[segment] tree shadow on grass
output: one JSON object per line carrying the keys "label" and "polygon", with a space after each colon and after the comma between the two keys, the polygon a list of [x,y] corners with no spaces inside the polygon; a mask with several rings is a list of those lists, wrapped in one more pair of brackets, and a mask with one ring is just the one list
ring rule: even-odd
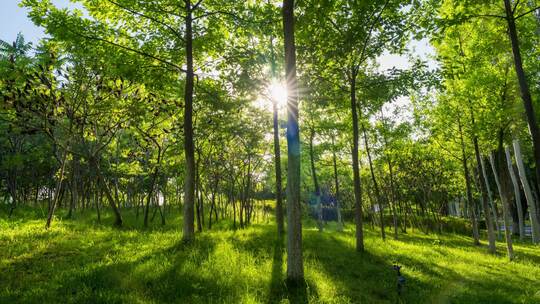
{"label": "tree shadow on grass", "polygon": [[284,279],[283,266],[283,256],[285,252],[283,243],[283,239],[277,238],[274,243],[273,253],[272,268],[271,279],[269,291],[269,295],[267,303],[279,303],[286,295],[285,291],[286,287]]}
{"label": "tree shadow on grass", "polygon": [[[426,259],[426,256],[419,256],[404,252],[394,252],[392,256],[404,266],[405,276],[409,270],[422,275],[418,277],[428,277],[419,283],[408,284],[409,300],[418,299],[428,303],[509,303],[520,302],[520,297],[529,292],[534,283],[532,279],[523,277],[518,274],[510,275],[507,268],[479,262],[472,257],[460,257],[458,263],[470,264],[469,268],[465,269],[461,272],[459,267],[455,268],[452,265],[452,259],[457,259],[458,257],[449,256],[444,244],[440,246],[427,243],[420,242],[419,246],[424,246],[439,254],[439,257],[432,259]],[[470,251],[479,251],[481,247],[469,244]],[[429,252],[425,253],[429,258]]]}
{"label": "tree shadow on grass", "polygon": [[[63,244],[54,243],[48,246],[45,251],[55,253],[54,257],[46,256],[40,251],[29,257],[12,262],[9,267],[15,270],[7,274],[7,282],[14,281],[19,283],[6,286],[5,291],[0,290],[0,303],[131,303],[135,302],[174,303],[220,302],[225,299],[232,303],[238,300],[232,286],[223,286],[211,278],[192,270],[207,262],[215,246],[214,240],[206,235],[201,235],[192,244],[175,243],[163,249],[152,249],[135,259],[123,259],[120,253],[111,253],[112,242],[92,251],[90,256],[82,256],[78,254],[65,254]],[[190,263],[189,267],[184,267],[186,263]]]}
{"label": "tree shadow on grass", "polygon": [[268,290],[268,294],[265,303],[282,303],[286,298],[290,304],[296,304],[309,303],[310,299],[319,299],[316,283],[308,280],[297,282],[288,282],[286,276],[285,270],[286,266],[285,262],[286,253],[285,238],[278,239],[276,234],[275,227],[271,225],[257,225],[251,227],[249,232],[240,230],[227,241],[234,245],[237,250],[248,252],[258,259],[265,260],[271,259],[271,275]]}
{"label": "tree shadow on grass", "polygon": [[200,235],[193,244],[186,245],[181,242],[170,248],[163,253],[172,260],[172,266],[158,276],[153,277],[149,282],[153,286],[145,291],[146,296],[159,303],[217,303],[228,302],[232,303],[240,301],[239,295],[235,290],[235,286],[221,282],[213,277],[203,275],[204,269],[204,264],[208,262],[216,246],[216,241],[208,235]]}
{"label": "tree shadow on grass", "polygon": [[481,248],[481,246],[475,246],[473,243],[472,238],[461,235],[453,234],[449,234],[423,234],[420,236],[417,234],[400,234],[397,240],[403,242],[417,244],[421,244],[430,246],[435,245],[443,245],[448,247],[457,248]]}
{"label": "tree shadow on grass", "polygon": [[[285,252],[284,239],[276,239],[274,242],[271,279],[267,303],[271,304],[274,303],[280,303],[284,299],[288,299],[290,303],[297,304],[307,304],[309,301],[308,283],[306,281],[298,282],[291,282],[287,281],[285,275],[283,267],[284,263],[284,256]],[[315,284],[311,284],[312,289],[310,289],[312,296],[316,296]]]}
{"label": "tree shadow on grass", "polygon": [[149,219],[148,227],[144,227],[143,222],[144,216],[142,212],[137,219],[133,209],[122,209],[122,215],[123,223],[121,227],[114,227],[115,219],[114,214],[109,210],[102,210],[101,219],[98,223],[97,216],[90,214],[90,210],[83,211],[85,215],[77,214],[72,219],[68,218],[64,215],[58,214],[64,224],[68,224],[78,228],[79,229],[85,229],[89,228],[96,229],[109,229],[112,227],[118,230],[123,231],[152,232],[166,232],[178,230],[182,223],[181,215],[178,213],[171,213],[166,215],[166,224],[162,225],[160,220],[150,221]]}
{"label": "tree shadow on grass", "polygon": [[[362,252],[357,252],[354,247],[335,237],[327,232],[321,233],[314,231],[308,231],[304,236],[304,245],[306,256],[311,260],[315,260],[323,272],[338,288],[338,295],[343,298],[343,302],[362,303],[398,303],[399,299],[397,292],[397,275],[393,268],[393,262],[391,258],[385,259],[368,251]],[[428,288],[429,286],[413,278],[407,277],[407,285],[422,286],[421,288]],[[403,299],[409,299],[406,287]]]}
{"label": "tree shadow on grass", "polygon": [[[235,300],[233,290],[228,286],[221,285],[211,278],[206,277],[195,271],[186,271],[199,267],[208,260],[215,247],[215,242],[210,237],[201,235],[192,243],[187,244],[180,241],[164,249],[155,252],[151,252],[134,261],[109,264],[101,266],[88,273],[83,273],[79,276],[74,278],[71,285],[81,285],[92,293],[82,293],[76,303],[106,303],[118,301],[125,303],[144,300],[154,303],[184,303],[217,302],[222,297]],[[186,263],[191,263],[191,267],[185,267]],[[166,261],[172,262],[164,265]]]}

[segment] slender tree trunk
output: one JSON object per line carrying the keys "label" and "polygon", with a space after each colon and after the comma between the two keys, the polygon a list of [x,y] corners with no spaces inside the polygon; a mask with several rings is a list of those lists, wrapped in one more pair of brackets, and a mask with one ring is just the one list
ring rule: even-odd
{"label": "slender tree trunk", "polygon": [[79,172],[79,157],[76,155],[73,156],[72,164],[72,168],[71,189],[71,199],[70,206],[68,214],[68,218],[72,218],[74,210],[79,200],[78,194]]}
{"label": "slender tree trunk", "polygon": [[516,164],[518,169],[519,174],[525,194],[528,205],[531,224],[532,233],[532,237],[533,243],[540,243],[540,226],[538,216],[538,211],[537,207],[536,202],[532,194],[532,191],[526,176],[525,168],[523,163],[520,145],[518,140],[514,140],[513,145],[515,153]]}
{"label": "slender tree trunk", "polygon": [[184,203],[183,228],[183,234],[182,238],[184,242],[191,242],[194,238],[194,229],[195,175],[195,160],[193,134],[193,93],[194,81],[193,58],[193,44],[192,21],[192,6],[190,0],[185,0],[185,9],[186,13],[185,20],[185,39],[186,74],[184,96],[185,105],[184,108],[184,123],[183,127],[184,135],[185,173]]}
{"label": "slender tree trunk", "polygon": [[351,110],[352,120],[353,136],[352,159],[353,176],[355,211],[355,219],[356,231],[355,235],[356,239],[356,251],[360,252],[364,251],[363,223],[362,207],[362,194],[359,163],[359,133],[356,94],[356,80],[357,72],[355,68],[351,68],[350,75],[350,88]]}
{"label": "slender tree trunk", "polygon": [[489,202],[490,207],[494,223],[495,223],[495,227],[497,231],[498,237],[501,238],[501,231],[498,222],[497,210],[495,202],[493,199],[493,197],[490,186],[486,169],[483,156],[482,158],[481,156],[480,163],[483,177],[484,177],[485,186],[487,191]]}
{"label": "slender tree trunk", "polygon": [[195,200],[196,198],[195,214],[197,226],[197,231],[202,233],[203,227],[202,219],[203,215],[201,215],[203,201],[202,203],[202,189],[200,178],[200,172],[199,170],[200,166],[199,164],[200,160],[200,156],[199,153],[197,159],[196,163],[195,186]]}
{"label": "slender tree trunk", "polygon": [[[494,228],[491,216],[489,212],[488,199],[488,189],[486,188],[487,182],[485,178],[484,174],[481,173],[482,169],[482,160],[479,147],[478,138],[473,129],[472,134],[472,138],[475,154],[477,164],[478,174],[478,182],[481,193],[482,202],[482,206],[484,210],[484,215],[486,222],[487,233],[488,239],[488,251],[493,254],[496,253],[496,249]],[[468,100],[471,123],[472,127],[476,125],[474,112],[472,107],[472,103],[470,99]]]}
{"label": "slender tree trunk", "polygon": [[[219,218],[219,214],[220,212],[223,216],[223,205],[222,196],[220,193],[219,186],[219,182],[218,185],[216,187],[216,193],[218,197],[218,202],[216,207],[214,211],[215,212],[215,216],[214,220],[217,224]],[[218,205],[219,207],[219,213],[218,210]]]}
{"label": "slender tree trunk", "polygon": [[17,182],[17,175],[18,177],[17,169],[7,171],[9,172],[8,176],[8,180],[7,182],[10,194],[12,199],[9,213],[8,218],[11,218],[15,209],[17,208],[18,194],[17,187],[18,189]]}
{"label": "slender tree trunk", "polygon": [[521,194],[518,181],[516,177],[514,167],[513,167],[511,155],[509,147],[506,147],[505,151],[507,163],[507,167],[508,167],[510,179],[511,179],[515,196],[515,204],[517,209],[518,217],[518,223],[520,239],[523,240],[525,236],[524,227],[524,215],[521,202]]}
{"label": "slender tree trunk", "polygon": [[67,187],[68,186],[69,187],[71,195],[70,196],[69,207],[68,211],[67,218],[71,219],[73,217],[73,213],[75,206],[75,202],[76,190],[73,188],[75,187],[74,185],[75,183],[73,179],[73,175],[72,173],[71,179],[68,183]]}
{"label": "slender tree trunk", "polygon": [[[157,194],[158,200],[159,198],[160,193],[161,194],[163,198],[163,204],[161,207],[159,204],[159,199],[158,201],[158,205],[160,213],[161,220],[161,224],[164,226],[166,223],[165,217],[165,213],[167,210],[168,203],[167,192],[167,179],[165,179],[165,183],[164,184],[161,188],[161,190],[160,192],[158,188]],[[170,212],[170,208],[169,206],[169,211],[167,212]]]}
{"label": "slender tree trunk", "polygon": [[52,201],[52,203],[49,209],[47,220],[46,222],[45,229],[49,229],[51,224],[55,209],[58,202],[63,182],[66,160],[67,155],[67,151],[64,151],[64,152],[61,163],[60,174],[57,182],[56,189],[54,193],[54,197]]}
{"label": "slender tree trunk", "polygon": [[460,135],[462,158],[462,163],[463,167],[466,186],[467,198],[470,214],[473,232],[473,241],[475,245],[480,245],[479,239],[479,235],[478,226],[474,201],[472,195],[470,176],[468,167],[467,156],[465,150],[465,145],[463,137],[462,126],[460,121],[458,118],[458,126]]}
{"label": "slender tree trunk", "polygon": [[282,9],[283,19],[284,41],[285,65],[288,94],[287,109],[287,126],[288,160],[287,183],[287,210],[288,214],[287,219],[288,224],[287,245],[287,278],[289,282],[302,284],[304,280],[304,275],[302,251],[302,229],[301,216],[300,193],[300,146],[299,129],[298,92],[296,70],[296,54],[294,32],[294,0],[284,0]]}
{"label": "slender tree trunk", "polygon": [[237,219],[236,202],[234,196],[232,201],[233,209],[233,229],[236,230],[237,228]]}
{"label": "slender tree trunk", "polygon": [[[273,108],[273,126],[274,160],[275,172],[276,194],[276,214],[277,230],[278,238],[282,238],[284,234],[284,222],[283,199],[281,164],[281,156],[279,134],[278,105],[278,100],[272,100]],[[275,54],[274,50],[273,39],[270,40],[271,56],[271,66],[273,81],[277,74],[276,69],[276,65]]]}
{"label": "slender tree trunk", "polygon": [[[495,179],[502,203],[503,211],[503,219],[505,227],[505,236],[507,247],[507,253],[509,260],[513,260],[513,252],[512,235],[509,227],[511,223],[510,220],[509,210],[510,202],[510,191],[508,183],[507,172],[504,171],[505,165],[505,160],[504,162],[505,155],[501,144],[497,152],[497,166],[495,165],[495,159],[492,153],[490,156],[490,161],[494,175]],[[497,167],[499,168],[497,171]]]}
{"label": "slender tree trunk", "polygon": [[[124,207],[126,207],[126,202],[124,199],[120,200],[119,179],[117,170],[114,174],[113,182],[115,199],[118,204],[118,208],[119,207],[121,206],[121,202],[123,202]],[[120,133],[119,132],[115,134],[116,138],[115,157],[116,166],[118,169],[119,165],[119,155],[120,149],[119,145],[120,141],[118,137]]]}
{"label": "slender tree trunk", "polygon": [[521,97],[523,102],[530,132],[532,140],[535,163],[535,167],[537,184],[540,188],[540,166],[540,131],[536,120],[536,116],[525,72],[523,66],[519,43],[518,35],[516,27],[514,14],[510,0],[504,0],[506,14],[506,18],[508,25],[508,31],[511,42],[515,68],[519,84]]}
{"label": "slender tree trunk", "polygon": [[158,159],[158,163],[154,169],[154,172],[153,172],[151,181],[150,186],[148,190],[148,194],[144,212],[144,227],[148,227],[148,217],[150,205],[151,198],[154,193],[156,178],[157,178],[158,170],[157,166],[159,165],[159,161]]}
{"label": "slender tree trunk", "polygon": [[138,221],[139,216],[140,206],[141,205],[140,202],[139,196],[137,193],[135,201],[136,205],[136,218]]}
{"label": "slender tree trunk", "polygon": [[394,183],[393,170],[392,163],[389,156],[387,160],[389,169],[390,187],[390,191],[391,203],[390,205],[392,209],[393,222],[394,230],[394,239],[398,240],[398,220],[396,204],[396,199]]}
{"label": "slender tree trunk", "polygon": [[97,216],[97,221],[100,225],[101,221],[100,202],[101,200],[102,194],[102,190],[99,188],[98,190],[98,184],[96,181],[96,187],[95,200],[95,204]]}
{"label": "slender tree trunk", "polygon": [[316,198],[317,212],[317,221],[319,233],[323,231],[323,221],[322,206],[320,194],[320,189],[317,177],[314,156],[313,142],[315,134],[315,130],[311,125],[310,129],[310,133],[309,150],[311,170],[315,193]]}
{"label": "slender tree trunk", "polygon": [[364,124],[362,122],[362,129],[365,147],[368,158],[368,160],[371,176],[375,192],[376,199],[379,209],[380,224],[381,232],[381,236],[384,241],[386,238],[384,219],[384,208],[382,198],[378,184],[376,179],[372,162],[371,154],[368,141],[366,129]]}
{"label": "slender tree trunk", "polygon": [[[482,168],[481,163],[482,161],[477,138],[475,134],[473,137],[473,141],[478,169],[478,173],[480,188],[482,196],[482,206],[484,210],[484,216],[486,221],[488,241],[488,250],[491,254],[496,252],[496,248],[494,228],[492,218],[489,211],[488,200],[488,191],[486,187],[487,183],[484,176],[481,172]],[[474,117],[473,119],[473,125],[474,123]]]}
{"label": "slender tree trunk", "polygon": [[[144,227],[148,227],[148,217],[151,199],[153,197],[157,179],[159,171],[159,167],[161,162],[161,155],[162,151],[160,146],[157,147],[158,150],[157,161],[151,177],[151,180],[148,191],[148,195],[146,204],[144,212]],[[116,199],[118,199],[118,195],[115,195]],[[156,200],[156,204],[157,206],[157,202]]]}
{"label": "slender tree trunk", "polygon": [[165,205],[163,205],[163,209],[158,203],[157,207],[160,214],[161,221],[161,225],[164,226],[166,223],[164,214],[165,210]]}
{"label": "slender tree trunk", "polygon": [[216,222],[217,220],[217,209],[216,202],[217,186],[219,181],[216,175],[214,177],[214,184],[212,189],[211,190],[211,202],[209,214],[208,223],[208,229],[210,230],[212,226],[212,220],[213,212],[215,213],[216,217]]}
{"label": "slender tree trunk", "polygon": [[215,194],[213,193],[211,193],[211,197],[210,208],[208,218],[208,229],[211,230],[212,226],[212,218],[215,206]]}
{"label": "slender tree trunk", "polygon": [[[398,224],[397,209],[395,205],[396,203],[396,193],[394,185],[394,179],[392,163],[390,155],[385,156],[388,165],[389,171],[390,192],[388,202],[391,209],[393,222],[394,234],[394,239],[398,240]],[[389,148],[388,147],[388,141],[384,132],[382,137],[384,142],[385,149]],[[381,119],[384,123],[384,113],[381,107],[380,113],[381,111]]]}
{"label": "slender tree trunk", "polygon": [[274,147],[274,156],[275,172],[276,194],[276,217],[278,237],[281,238],[284,233],[284,218],[282,188],[281,158],[279,138],[279,127],[278,116],[277,103],[275,100],[273,103],[273,125]]}
{"label": "slender tree trunk", "polygon": [[244,214],[245,218],[244,223],[246,226],[249,225],[250,219],[250,206],[252,187],[252,174],[251,169],[252,171],[252,165],[251,167],[252,162],[251,155],[250,156],[249,154],[248,159],[247,180],[245,192],[244,209]]}
{"label": "slender tree trunk", "polygon": [[93,157],[91,161],[92,162],[95,169],[98,181],[101,185],[102,189],[103,189],[111,207],[115,216],[115,226],[120,227],[122,226],[123,221],[119,210],[117,204],[114,199],[110,189],[104,179],[101,172],[100,166],[98,162],[98,160]]}
{"label": "slender tree trunk", "polygon": [[339,231],[343,231],[343,225],[341,211],[341,207],[339,185],[339,181],[337,167],[337,160],[335,148],[335,142],[334,135],[332,135],[332,145],[333,171],[334,175],[335,195],[336,202],[337,222],[337,230]]}

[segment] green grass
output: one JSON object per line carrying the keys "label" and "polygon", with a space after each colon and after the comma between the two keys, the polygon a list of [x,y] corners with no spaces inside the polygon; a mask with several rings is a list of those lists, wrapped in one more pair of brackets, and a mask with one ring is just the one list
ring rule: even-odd
{"label": "green grass", "polygon": [[[475,248],[470,237],[455,234],[431,235],[411,231],[397,240],[382,241],[377,230],[366,229],[366,253],[360,254],[354,251],[352,224],[347,225],[343,233],[336,232],[331,224],[323,233],[319,233],[311,221],[304,224],[304,255],[306,279],[306,287],[289,290],[284,282],[286,257],[283,247],[275,239],[275,228],[273,224],[256,224],[248,229],[234,231],[226,229],[227,223],[221,223],[215,230],[198,234],[195,242],[188,245],[181,243],[181,219],[172,215],[166,227],[158,226],[159,219],[147,230],[142,229],[131,212],[124,212],[126,226],[120,230],[110,227],[112,219],[106,216],[102,225],[95,224],[94,215],[89,214],[73,220],[56,220],[49,231],[43,231],[44,221],[39,215],[27,213],[16,213],[15,219],[7,220],[4,212],[0,221],[0,303],[308,303],[540,303],[540,247],[519,243],[515,245],[516,260],[508,263],[502,241],[498,243],[498,256],[487,255],[485,246]],[[396,276],[391,267],[394,261],[402,265],[407,282],[403,297],[399,300],[396,293]]]}

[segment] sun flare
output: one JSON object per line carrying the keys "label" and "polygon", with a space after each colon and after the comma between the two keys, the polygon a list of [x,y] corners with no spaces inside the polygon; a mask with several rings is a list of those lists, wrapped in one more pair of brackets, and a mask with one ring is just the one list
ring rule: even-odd
{"label": "sun flare", "polygon": [[280,108],[286,105],[288,95],[287,92],[286,86],[282,83],[275,81],[268,86],[268,91],[269,91],[272,102],[277,102],[278,106],[278,108]]}
{"label": "sun flare", "polygon": [[273,110],[273,102],[277,103],[277,108],[280,109],[284,108],[286,105],[288,96],[286,87],[284,83],[277,81],[272,81],[264,90],[260,95],[258,99],[256,100],[255,105],[260,108],[272,112]]}

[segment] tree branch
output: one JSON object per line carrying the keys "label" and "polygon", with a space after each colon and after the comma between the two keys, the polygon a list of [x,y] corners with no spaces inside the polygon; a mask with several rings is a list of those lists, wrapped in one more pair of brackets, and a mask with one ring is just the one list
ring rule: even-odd
{"label": "tree branch", "polygon": [[512,14],[514,14],[516,10],[518,5],[519,5],[520,1],[521,0],[516,0],[514,6],[512,10]]}
{"label": "tree branch", "polygon": [[470,17],[465,19],[468,19],[466,20],[478,17],[490,17],[504,19],[506,20],[508,18],[505,16],[490,14],[476,14],[474,15],[468,16]]}
{"label": "tree branch", "polygon": [[514,20],[516,20],[535,11],[540,9],[540,6],[536,7],[530,10],[515,17],[514,16]]}
{"label": "tree branch", "polygon": [[136,11],[126,7],[116,2],[111,0],[107,0],[108,2],[117,6],[120,8],[133,14],[145,18],[163,26],[170,30],[173,33],[182,41],[184,41],[184,39],[182,36],[182,34],[171,26],[155,18]]}
{"label": "tree branch", "polygon": [[193,11],[197,9],[199,7],[203,0],[200,0],[192,6],[191,10]]}
{"label": "tree branch", "polygon": [[391,1],[387,0],[384,4],[382,8],[379,13],[370,25],[369,31],[363,44],[361,53],[359,58],[359,62],[353,63],[354,66],[359,66],[364,60],[365,52],[367,48],[367,44],[368,44],[372,34],[374,28],[376,23],[378,23],[382,15],[382,14],[389,3]]}
{"label": "tree branch", "polygon": [[136,53],[145,57],[147,57],[153,59],[170,66],[182,72],[186,73],[187,71],[178,65],[175,64],[169,61],[144,52],[127,46],[122,45],[117,43],[100,37],[88,36],[84,34],[80,33],[72,32],[75,34],[87,39],[91,40],[95,40],[107,43],[120,48]]}

